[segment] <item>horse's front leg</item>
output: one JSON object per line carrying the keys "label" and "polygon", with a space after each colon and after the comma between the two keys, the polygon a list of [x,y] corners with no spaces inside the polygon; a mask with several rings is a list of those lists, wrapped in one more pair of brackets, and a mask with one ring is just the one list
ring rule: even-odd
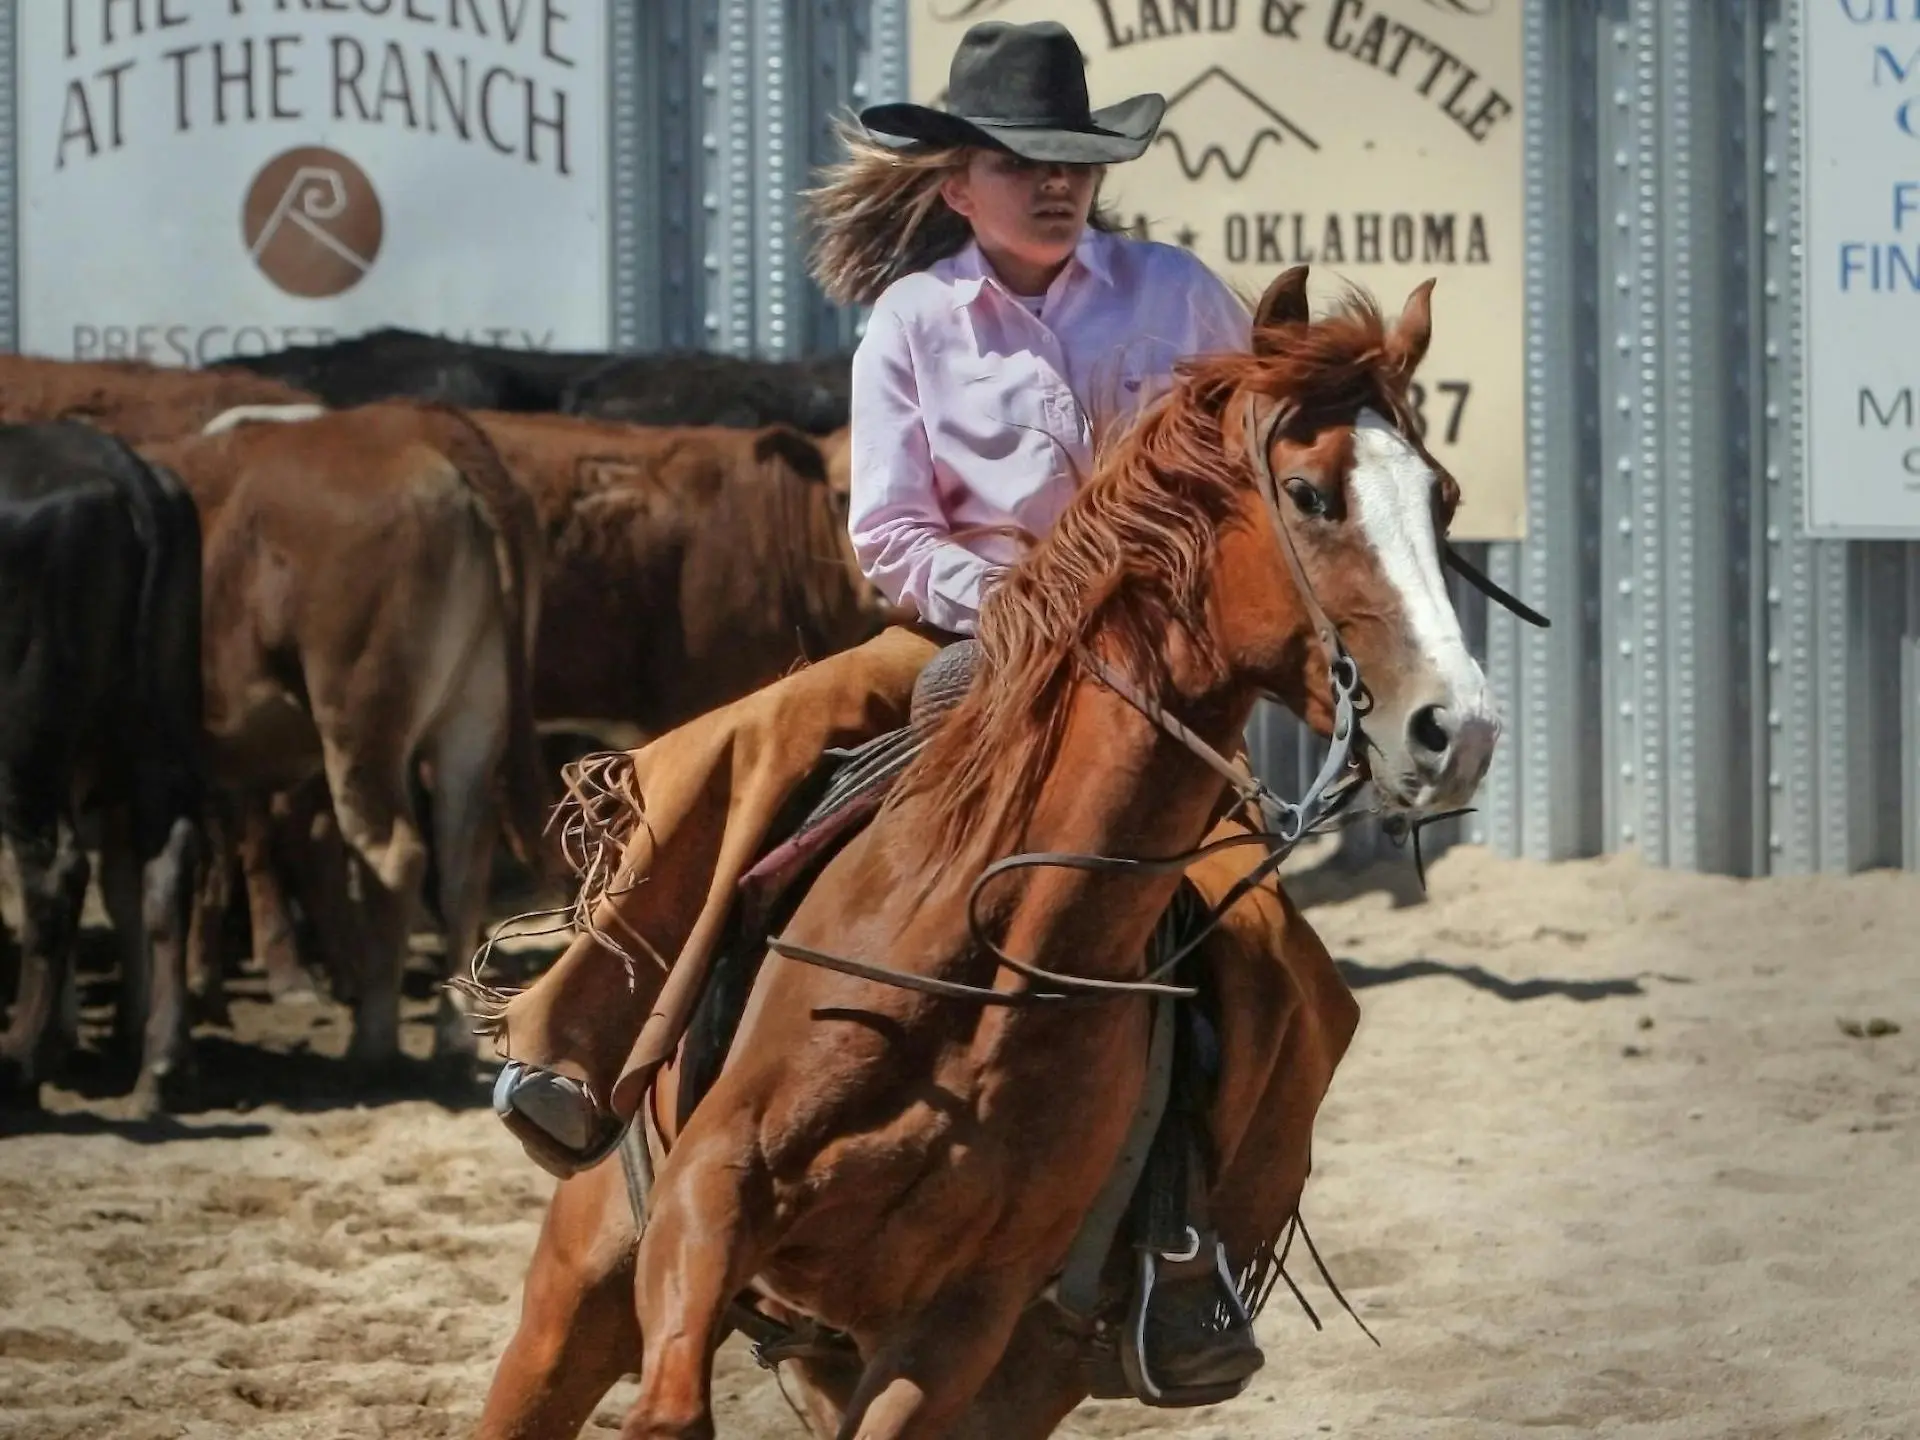
{"label": "horse's front leg", "polygon": [[725,1309],[759,1266],[770,1242],[771,1193],[750,1115],[743,1114],[718,1129],[694,1126],[678,1140],[658,1175],[647,1222],[636,1257],[635,1305],[645,1345],[639,1392],[622,1425],[621,1440],[712,1440],[711,1377],[713,1355],[725,1333]]}
{"label": "horse's front leg", "polygon": [[877,1350],[849,1404],[839,1440],[933,1440],[953,1434],[997,1367],[1033,1290],[1030,1275],[973,1274],[945,1291]]}
{"label": "horse's front leg", "polygon": [[641,1362],[641,1336],[632,1313],[634,1222],[620,1160],[612,1159],[566,1180],[555,1189],[525,1278],[520,1322],[500,1359],[472,1440],[574,1440],[597,1404],[622,1375]]}

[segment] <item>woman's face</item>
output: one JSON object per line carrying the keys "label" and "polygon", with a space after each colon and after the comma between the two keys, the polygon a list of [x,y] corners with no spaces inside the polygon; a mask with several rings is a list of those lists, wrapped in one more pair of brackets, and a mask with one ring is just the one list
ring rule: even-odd
{"label": "woman's face", "polygon": [[1003,151],[974,149],[966,166],[945,179],[941,194],[951,208],[968,220],[983,251],[1004,270],[1008,261],[1029,274],[1057,272],[1073,252],[1087,222],[1102,167],[1027,160]]}

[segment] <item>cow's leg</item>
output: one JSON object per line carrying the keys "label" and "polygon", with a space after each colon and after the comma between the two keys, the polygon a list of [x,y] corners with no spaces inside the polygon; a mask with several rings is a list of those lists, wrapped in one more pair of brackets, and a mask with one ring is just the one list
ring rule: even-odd
{"label": "cow's leg", "polygon": [[185,943],[197,881],[201,840],[191,819],[183,815],[174,819],[158,852],[144,865],[142,909],[150,952],[150,984],[141,1071],[135,1090],[135,1102],[146,1111],[177,1105],[192,1091],[195,1074],[185,998]]}
{"label": "cow's leg", "polygon": [[618,1379],[641,1362],[641,1337],[633,1306],[635,1226],[620,1161],[614,1160],[563,1182],[553,1194],[525,1279],[520,1321],[497,1367],[473,1440],[572,1440],[595,1406]]}
{"label": "cow's leg", "polygon": [[31,1106],[37,1105],[39,1084],[49,1076],[75,1040],[63,1011],[71,982],[72,952],[90,869],[73,829],[56,801],[57,788],[47,778],[0,775],[0,832],[13,856],[23,911],[20,978],[10,1022],[0,1037],[0,1095]]}
{"label": "cow's leg", "polygon": [[362,974],[364,936],[350,885],[352,856],[340,833],[339,823],[328,801],[324,782],[309,791],[295,792],[291,822],[276,830],[276,864],[282,877],[290,877],[313,927],[314,937],[334,1000],[349,1006],[357,1004]]}
{"label": "cow's leg", "polygon": [[151,986],[149,947],[142,914],[141,860],[132,829],[132,818],[125,807],[117,805],[104,818],[100,848],[100,894],[114,934],[114,946],[118,959],[118,985],[112,1032],[114,1055],[130,1071],[137,1071],[141,1062],[141,1048],[148,1017],[148,1003]]}
{"label": "cow's leg", "polygon": [[133,1094],[135,1107],[146,1115],[184,1102],[193,1086],[194,1070],[185,997],[186,943],[191,924],[204,838],[195,822],[192,783],[160,766],[144,777],[136,792],[133,837],[140,862],[139,928],[143,933],[148,985],[140,1007],[145,1017],[139,1053],[140,1067]]}
{"label": "cow's leg", "polygon": [[297,934],[281,878],[275,832],[298,822],[285,795],[268,796],[251,795],[241,809],[239,851],[245,882],[254,956],[265,971],[269,994],[275,998],[304,1002],[314,999],[316,990],[299,952]]}
{"label": "cow's leg", "polygon": [[425,846],[407,800],[406,758],[391,735],[362,737],[367,743],[353,750],[322,729],[328,784],[341,834],[361,864],[363,879],[360,908],[367,931],[354,1010],[353,1034],[348,1053],[349,1067],[365,1080],[392,1070],[398,1061],[401,982],[410,927],[425,864]]}
{"label": "cow's leg", "polygon": [[[477,647],[424,747],[435,781],[432,810],[439,907],[445,926],[448,971],[466,968],[481,942],[495,840],[499,830],[496,779],[507,744],[508,692],[504,630],[495,626]],[[450,1080],[471,1080],[478,1048],[471,1024],[447,988],[441,990],[436,1024],[435,1061]]]}
{"label": "cow's leg", "polygon": [[231,1020],[224,983],[226,972],[224,948],[227,914],[232,900],[237,862],[231,841],[232,829],[223,805],[209,804],[203,813],[204,855],[196,889],[186,950],[186,988],[188,1000],[194,1019],[227,1027]]}

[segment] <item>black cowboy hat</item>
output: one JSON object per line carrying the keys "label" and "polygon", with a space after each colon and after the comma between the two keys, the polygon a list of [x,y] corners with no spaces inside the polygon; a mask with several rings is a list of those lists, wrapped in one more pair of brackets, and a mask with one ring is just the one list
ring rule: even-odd
{"label": "black cowboy hat", "polygon": [[1081,50],[1066,27],[1051,20],[1022,25],[986,20],[967,29],[952,59],[945,110],[904,102],[869,107],[859,115],[865,128],[882,135],[937,144],[985,145],[1032,160],[1080,164],[1114,163],[1136,159],[1151,142],[1167,104],[1161,94],[1141,94],[1096,111],[1090,110]]}

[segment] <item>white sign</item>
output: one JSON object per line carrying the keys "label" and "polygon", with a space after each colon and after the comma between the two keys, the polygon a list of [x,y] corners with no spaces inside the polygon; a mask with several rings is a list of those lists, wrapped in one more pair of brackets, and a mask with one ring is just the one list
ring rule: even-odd
{"label": "white sign", "polygon": [[1802,0],[1805,55],[1802,104],[1805,145],[1806,462],[1807,528],[1815,536],[1920,537],[1920,0]]}
{"label": "white sign", "polygon": [[35,0],[18,6],[20,350],[65,358],[137,358],[188,366],[391,324],[521,348],[603,348],[608,343],[606,6],[598,0]]}

